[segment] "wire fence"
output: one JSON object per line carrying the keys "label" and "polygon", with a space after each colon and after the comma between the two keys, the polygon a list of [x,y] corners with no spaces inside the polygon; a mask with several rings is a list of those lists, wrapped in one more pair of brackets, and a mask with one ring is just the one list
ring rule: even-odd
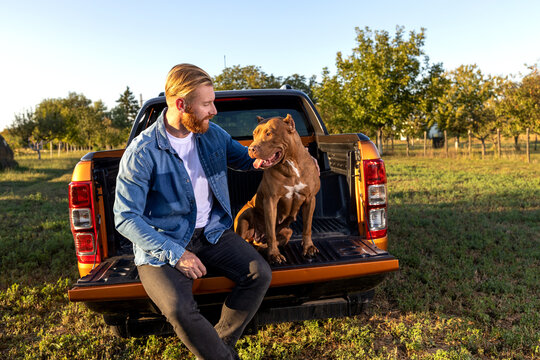
{"label": "wire fence", "polygon": [[528,135],[529,141],[527,141],[527,134],[519,135],[516,143],[515,138],[507,138],[502,136],[488,139],[485,140],[485,148],[483,149],[481,141],[475,138],[471,137],[469,142],[469,137],[446,137],[446,142],[443,138],[438,141],[431,139],[411,139],[407,140],[399,139],[388,139],[383,142],[383,156],[410,157],[443,158],[497,159],[517,159],[531,163],[540,163],[540,140],[538,134]]}

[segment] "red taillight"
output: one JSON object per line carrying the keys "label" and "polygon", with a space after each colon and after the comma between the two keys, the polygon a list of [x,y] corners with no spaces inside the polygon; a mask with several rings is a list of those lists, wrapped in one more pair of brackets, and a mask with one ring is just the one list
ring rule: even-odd
{"label": "red taillight", "polygon": [[364,173],[366,184],[370,185],[375,184],[386,184],[386,173],[384,163],[381,159],[377,159],[373,160],[364,160]]}
{"label": "red taillight", "polygon": [[90,255],[94,255],[96,253],[94,237],[92,233],[77,233],[74,238],[75,242],[76,251],[78,256]]}
{"label": "red taillight", "polygon": [[387,207],[386,184],[386,173],[384,163],[381,159],[363,160],[363,165],[365,184],[366,210],[366,230],[368,238],[380,238],[386,236],[387,232]]}
{"label": "red taillight", "polygon": [[69,186],[69,201],[70,207],[90,207],[91,196],[90,183],[71,183]]}
{"label": "red taillight", "polygon": [[95,219],[93,199],[93,187],[91,182],[80,182],[74,181],[69,184],[69,205],[71,229],[74,239],[75,249],[79,263],[90,264],[98,264],[100,261],[100,253],[97,244],[97,225]]}

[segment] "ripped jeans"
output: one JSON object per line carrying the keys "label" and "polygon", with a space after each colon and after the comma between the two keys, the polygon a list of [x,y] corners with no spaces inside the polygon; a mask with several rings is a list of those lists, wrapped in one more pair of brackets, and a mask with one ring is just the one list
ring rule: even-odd
{"label": "ripped jeans", "polygon": [[192,292],[193,280],[186,277],[180,272],[169,265],[159,267],[144,265],[138,267],[140,279],[146,292],[162,313],[172,325],[177,335],[192,353],[199,359],[239,359],[233,348],[246,326],[255,314],[259,307],[271,281],[271,270],[266,260],[247,242],[231,230],[225,231],[217,244],[211,244],[205,238],[203,229],[197,229],[186,249],[197,255],[208,270],[231,279],[236,284],[223,305],[219,322],[214,326],[200,313]]}

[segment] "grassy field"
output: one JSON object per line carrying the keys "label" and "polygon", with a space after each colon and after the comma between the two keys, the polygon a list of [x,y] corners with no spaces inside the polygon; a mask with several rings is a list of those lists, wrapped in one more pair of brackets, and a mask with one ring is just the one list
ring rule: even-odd
{"label": "grassy field", "polygon": [[[273,325],[241,339],[236,348],[244,359],[540,359],[540,167],[537,160],[529,165],[518,158],[478,160],[389,156],[386,160],[389,185],[389,222],[390,252],[399,258],[401,269],[377,288],[374,302],[366,314],[352,318]],[[18,155],[19,168],[0,173],[0,359],[167,359],[190,358],[182,344],[175,337],[115,338],[100,318],[81,305],[68,303],[66,291],[77,278],[76,263],[68,219],[67,186],[74,165],[81,154],[55,156],[38,161],[30,155]]]}

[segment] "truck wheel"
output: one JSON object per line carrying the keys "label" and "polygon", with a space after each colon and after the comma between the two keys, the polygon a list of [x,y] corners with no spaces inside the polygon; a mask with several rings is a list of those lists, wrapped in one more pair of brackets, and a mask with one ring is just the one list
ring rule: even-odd
{"label": "truck wheel", "polygon": [[110,328],[114,336],[122,338],[127,338],[129,337],[126,325],[111,325]]}
{"label": "truck wheel", "polygon": [[111,329],[114,335],[120,337],[125,338],[129,337],[128,333],[127,324],[127,318],[123,316],[111,315],[103,315],[104,321]]}

